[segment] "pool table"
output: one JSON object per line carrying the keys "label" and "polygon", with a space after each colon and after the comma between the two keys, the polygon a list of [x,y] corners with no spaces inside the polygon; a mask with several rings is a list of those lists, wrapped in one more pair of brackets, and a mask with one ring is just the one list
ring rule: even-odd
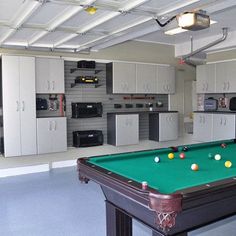
{"label": "pool table", "polygon": [[[83,182],[87,183],[92,180],[100,184],[106,199],[107,236],[132,236],[132,217],[145,224],[152,229],[153,236],[170,235],[187,235],[187,232],[220,219],[227,217],[236,213],[236,145],[235,140],[227,140],[227,141],[203,143],[158,149],[91,157],[78,159],[78,165],[79,179]],[[199,168],[196,172],[190,168],[192,164],[197,164]],[[229,169],[225,165],[225,161],[229,161],[233,164]],[[220,154],[222,159],[218,160],[214,158],[216,154]],[[171,159],[167,155],[172,152],[175,158]],[[186,158],[179,158],[180,153],[184,153]],[[159,162],[155,162],[155,157],[159,157]],[[226,144],[222,147],[222,143]]]}

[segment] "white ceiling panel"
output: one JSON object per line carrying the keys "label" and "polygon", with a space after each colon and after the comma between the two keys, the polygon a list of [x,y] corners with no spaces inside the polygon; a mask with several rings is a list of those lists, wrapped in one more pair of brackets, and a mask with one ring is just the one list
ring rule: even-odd
{"label": "white ceiling panel", "polygon": [[50,3],[51,2],[43,4],[32,16],[31,16],[27,22],[27,23],[31,24],[40,25],[44,25],[46,26],[51,24],[54,20],[56,18],[60,15],[67,10],[68,6],[66,5],[65,5]]}
{"label": "white ceiling panel", "polygon": [[71,40],[67,41],[66,44],[63,45],[81,45],[87,43],[96,39],[97,37],[97,35],[92,35],[87,34],[83,35],[80,35],[76,37]]}

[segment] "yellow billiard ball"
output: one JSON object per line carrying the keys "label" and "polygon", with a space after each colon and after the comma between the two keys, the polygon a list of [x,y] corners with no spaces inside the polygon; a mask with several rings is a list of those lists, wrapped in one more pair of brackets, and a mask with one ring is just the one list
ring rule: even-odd
{"label": "yellow billiard ball", "polygon": [[197,164],[193,164],[192,163],[191,168],[193,171],[198,171],[199,170],[199,166]]}
{"label": "yellow billiard ball", "polygon": [[231,161],[227,161],[226,160],[225,165],[226,168],[230,168],[232,166],[232,162]]}
{"label": "yellow billiard ball", "polygon": [[169,159],[173,159],[174,157],[174,153],[169,153],[168,156]]}

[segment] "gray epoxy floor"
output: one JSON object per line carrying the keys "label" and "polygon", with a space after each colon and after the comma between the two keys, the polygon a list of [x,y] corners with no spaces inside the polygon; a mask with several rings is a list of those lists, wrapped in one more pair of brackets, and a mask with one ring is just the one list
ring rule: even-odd
{"label": "gray epoxy floor", "polygon": [[[15,177],[1,178],[0,181],[0,235],[3,236],[93,236],[105,236],[105,207],[103,194],[99,186],[91,181],[87,184],[82,184],[78,181],[76,167],[70,167],[68,168],[56,169],[50,172],[25,175]],[[188,235],[195,236],[236,236],[236,221],[234,216],[225,220],[198,230],[192,232]],[[134,222],[134,236],[150,236],[152,231],[135,221]]]}

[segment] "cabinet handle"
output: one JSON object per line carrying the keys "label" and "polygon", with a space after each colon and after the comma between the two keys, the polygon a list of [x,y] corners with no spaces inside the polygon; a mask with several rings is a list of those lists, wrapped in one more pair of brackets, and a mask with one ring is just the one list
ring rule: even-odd
{"label": "cabinet handle", "polygon": [[208,91],[208,83],[206,83],[206,87],[205,91]]}
{"label": "cabinet handle", "polygon": [[226,90],[226,82],[224,82],[223,85],[223,90]]}
{"label": "cabinet handle", "polygon": [[52,122],[50,121],[48,122],[49,126],[49,131],[52,131]]}
{"label": "cabinet handle", "polygon": [[18,113],[19,109],[19,101],[16,101],[16,110]]}
{"label": "cabinet handle", "polygon": [[221,117],[220,121],[220,125],[222,125],[223,121]]}
{"label": "cabinet handle", "polygon": [[50,90],[50,81],[48,80],[47,82],[48,86],[48,90]]}
{"label": "cabinet handle", "polygon": [[58,130],[57,129],[57,122],[56,121],[52,121],[54,122],[54,131]]}
{"label": "cabinet handle", "polygon": [[227,89],[228,91],[230,88],[230,82],[227,82],[227,86],[228,84]]}
{"label": "cabinet handle", "polygon": [[225,117],[224,121],[224,125],[228,124],[227,123],[227,119]]}
{"label": "cabinet handle", "polygon": [[25,103],[26,102],[22,101],[22,111],[25,111]]}
{"label": "cabinet handle", "polygon": [[52,90],[54,90],[55,86],[55,81],[52,81]]}
{"label": "cabinet handle", "polygon": [[202,86],[202,91],[205,91],[205,83],[203,83]]}

